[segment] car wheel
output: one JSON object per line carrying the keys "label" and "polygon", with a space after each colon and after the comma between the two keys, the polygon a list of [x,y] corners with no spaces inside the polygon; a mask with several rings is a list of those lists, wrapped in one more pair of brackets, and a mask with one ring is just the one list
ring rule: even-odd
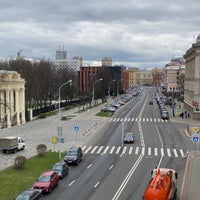
{"label": "car wheel", "polygon": [[56,186],[60,185],[59,184],[59,179],[58,182],[57,181]]}
{"label": "car wheel", "polygon": [[53,192],[52,191],[52,187],[49,188],[49,193]]}
{"label": "car wheel", "polygon": [[42,200],[42,196],[40,196],[38,200]]}

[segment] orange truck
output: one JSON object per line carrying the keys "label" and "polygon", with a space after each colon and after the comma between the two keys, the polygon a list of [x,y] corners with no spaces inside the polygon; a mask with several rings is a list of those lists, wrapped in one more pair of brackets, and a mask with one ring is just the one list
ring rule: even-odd
{"label": "orange truck", "polygon": [[152,170],[152,177],[149,183],[149,184],[145,190],[143,197],[143,200],[176,200],[177,198],[177,179],[178,177],[176,172],[174,171],[176,170],[165,168],[154,168],[156,169]]}

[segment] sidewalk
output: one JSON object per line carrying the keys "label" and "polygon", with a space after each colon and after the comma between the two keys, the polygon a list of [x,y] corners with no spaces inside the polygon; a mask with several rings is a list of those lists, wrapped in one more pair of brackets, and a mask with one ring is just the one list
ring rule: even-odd
{"label": "sidewalk", "polygon": [[199,200],[200,198],[200,191],[199,187],[200,183],[200,175],[199,171],[200,167],[200,151],[198,150],[191,152],[190,153],[188,156],[185,171],[184,177],[182,185],[181,195],[180,196],[180,200]]}
{"label": "sidewalk", "polygon": [[[0,171],[14,164],[14,160],[17,155],[24,155],[27,159],[37,154],[36,150],[37,144],[45,144],[48,150],[52,150],[57,152],[61,151],[62,152],[68,151],[66,150],[73,145],[82,146],[89,140],[90,136],[94,135],[97,131],[104,123],[108,118],[99,117],[95,116],[100,110],[101,105],[85,111],[79,112],[79,106],[67,111],[61,112],[61,116],[68,116],[72,119],[68,120],[59,120],[59,114],[49,117],[42,119],[35,120],[19,126],[14,126],[10,128],[2,129],[0,131],[0,137],[11,136],[21,136],[25,140],[26,146],[25,150],[21,151],[16,154],[0,154]],[[62,127],[62,134],[63,135],[59,136],[64,138],[64,143],[52,144],[52,137],[58,137],[58,127]],[[73,127],[78,126],[78,130]]]}

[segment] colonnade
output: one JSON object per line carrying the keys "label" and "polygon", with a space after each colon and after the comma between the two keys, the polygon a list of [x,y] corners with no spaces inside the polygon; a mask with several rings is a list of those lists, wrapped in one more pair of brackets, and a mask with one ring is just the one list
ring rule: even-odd
{"label": "colonnade", "polygon": [[25,122],[25,80],[21,78],[19,74],[15,71],[4,71],[0,70],[0,128],[8,128],[14,125],[18,125],[26,123]]}

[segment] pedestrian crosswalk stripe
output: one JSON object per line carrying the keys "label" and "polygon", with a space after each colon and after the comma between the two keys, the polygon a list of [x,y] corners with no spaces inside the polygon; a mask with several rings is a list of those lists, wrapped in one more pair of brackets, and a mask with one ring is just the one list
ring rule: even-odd
{"label": "pedestrian crosswalk stripe", "polygon": [[174,157],[179,157],[179,156],[184,158],[186,157],[184,152],[183,149],[179,149],[161,148],[160,149],[156,147],[142,147],[136,146],[136,147],[131,145],[125,146],[101,146],[95,145],[97,146],[83,146],[82,149],[85,155],[86,154],[97,154],[101,155],[108,154],[118,154],[122,155],[126,154],[131,155],[138,155],[140,154],[150,156],[160,156],[165,157],[163,156]]}
{"label": "pedestrian crosswalk stripe", "polygon": [[85,153],[89,152],[89,151],[92,147],[93,146],[89,146],[87,150],[86,149]]}
{"label": "pedestrian crosswalk stripe", "polygon": [[169,148],[167,148],[167,153],[169,157],[171,157],[171,153]]}
{"label": "pedestrian crosswalk stripe", "polygon": [[145,147],[142,147],[142,151],[141,154],[144,155],[145,155]]}
{"label": "pedestrian crosswalk stripe", "polygon": [[99,146],[95,146],[91,152],[93,154],[96,150],[98,147]]}
{"label": "pedestrian crosswalk stripe", "polygon": [[129,154],[132,154],[133,149],[132,145],[129,150]]}
{"label": "pedestrian crosswalk stripe", "polygon": [[107,154],[106,153],[109,148],[109,146],[107,146],[103,152],[103,154]]}
{"label": "pedestrian crosswalk stripe", "polygon": [[117,149],[116,154],[119,154],[121,147],[120,145]]}
{"label": "pedestrian crosswalk stripe", "polygon": [[158,156],[158,148],[154,148],[154,155],[157,156]]}
{"label": "pedestrian crosswalk stripe", "polygon": [[150,157],[151,153],[151,147],[148,147],[148,154]]}
{"label": "pedestrian crosswalk stripe", "polygon": [[105,147],[103,146],[101,146],[97,152],[97,154],[100,154],[101,150]]}
{"label": "pedestrian crosswalk stripe", "polygon": [[139,147],[136,147],[135,154],[138,155],[139,151]]}
{"label": "pedestrian crosswalk stripe", "polygon": [[185,157],[185,155],[182,149],[180,149],[180,153],[182,157]]}
{"label": "pedestrian crosswalk stripe", "polygon": [[127,122],[131,122],[135,121],[138,122],[136,121],[143,122],[168,122],[168,121],[166,118],[165,120],[160,118],[112,118],[108,121],[113,122],[123,122],[121,121]]}
{"label": "pedestrian crosswalk stripe", "polygon": [[115,146],[113,146],[110,151],[109,154],[112,154],[115,148]]}
{"label": "pedestrian crosswalk stripe", "polygon": [[164,150],[165,149],[161,148],[161,155],[163,158],[164,154]]}
{"label": "pedestrian crosswalk stripe", "polygon": [[178,157],[177,150],[175,149],[173,149],[175,157]]}

